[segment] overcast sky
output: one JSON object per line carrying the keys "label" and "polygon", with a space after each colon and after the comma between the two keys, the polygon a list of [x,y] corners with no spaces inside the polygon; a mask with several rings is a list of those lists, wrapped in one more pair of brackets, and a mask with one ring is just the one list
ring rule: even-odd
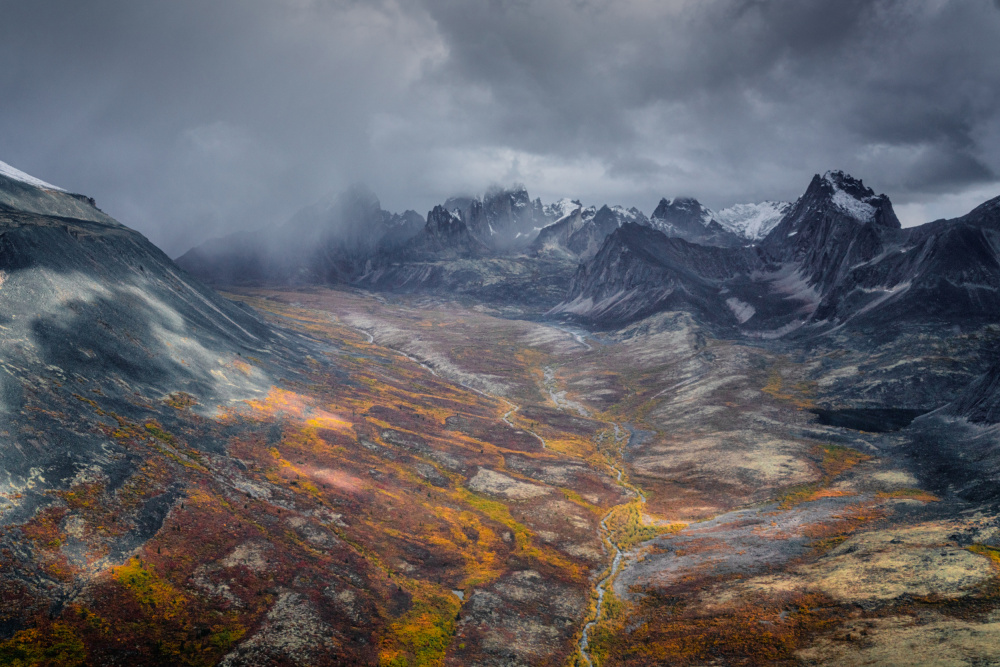
{"label": "overcast sky", "polygon": [[304,206],[353,182],[367,182],[388,209],[425,211],[452,194],[481,192],[492,183],[522,182],[545,202],[569,195],[590,204],[619,203],[651,211],[661,196],[693,195],[715,209],[737,202],[797,198],[814,173],[843,168],[892,198],[905,225],[962,213],[1000,192],[1000,0],[86,0],[0,0],[0,159],[44,180],[97,198],[99,206],[176,256],[204,239],[237,229],[279,223]]}

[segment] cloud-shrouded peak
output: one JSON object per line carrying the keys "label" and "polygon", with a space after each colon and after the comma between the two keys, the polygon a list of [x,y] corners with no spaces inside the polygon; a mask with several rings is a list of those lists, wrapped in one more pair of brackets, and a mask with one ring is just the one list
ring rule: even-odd
{"label": "cloud-shrouded peak", "polygon": [[546,216],[554,220],[559,220],[582,209],[582,203],[578,200],[567,198],[562,198],[550,204],[545,206],[544,209]]}

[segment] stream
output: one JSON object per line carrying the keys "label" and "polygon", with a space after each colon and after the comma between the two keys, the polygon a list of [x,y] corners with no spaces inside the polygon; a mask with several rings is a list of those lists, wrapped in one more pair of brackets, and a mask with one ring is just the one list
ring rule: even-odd
{"label": "stream", "polygon": [[[611,509],[602,519],[599,525],[601,541],[613,550],[614,555],[609,569],[596,585],[597,598],[595,616],[584,625],[577,648],[580,655],[589,667],[593,667],[593,661],[589,652],[589,643],[590,633],[602,619],[604,598],[608,589],[621,569],[624,552],[612,541],[607,522],[615,508]],[[553,367],[546,367],[543,372],[543,383],[551,400],[562,410],[574,410],[583,416],[590,416],[589,411],[580,404],[565,398],[565,392],[557,392]],[[502,421],[512,428],[530,433],[539,440],[543,448],[547,447],[544,438],[531,429],[521,429],[509,418],[522,407],[504,397],[492,395],[458,381],[460,385],[485,397],[503,401],[510,408],[502,417]],[[608,465],[616,474],[616,482],[625,490],[636,495],[641,503],[646,503],[646,498],[642,492],[623,481],[623,469],[613,464]],[[614,429],[615,442],[620,443],[623,451],[627,448],[632,436],[630,431],[622,429],[618,423],[611,422]],[[397,348],[390,348],[425,369],[434,376],[439,375],[431,366]],[[569,334],[589,351],[593,349],[578,332],[562,327],[555,327]],[[362,332],[374,342],[372,334],[362,329],[352,327]]]}
{"label": "stream", "polygon": [[[600,526],[602,540],[614,550],[614,555],[609,572],[596,585],[597,597],[595,617],[584,625],[578,645],[579,654],[589,666],[593,667],[593,662],[589,652],[589,638],[591,630],[601,621],[603,614],[603,602],[608,586],[612,584],[621,567],[624,552],[611,540],[610,531],[606,523],[611,514],[617,508],[612,508],[601,521]],[[644,494],[640,491],[623,482],[623,470],[612,464],[610,468],[616,472],[616,480],[621,487],[636,494],[640,503],[645,503],[646,499]],[[627,447],[631,439],[631,432],[627,432],[623,437],[621,426],[614,422],[615,441],[621,443],[624,437],[623,450]]]}

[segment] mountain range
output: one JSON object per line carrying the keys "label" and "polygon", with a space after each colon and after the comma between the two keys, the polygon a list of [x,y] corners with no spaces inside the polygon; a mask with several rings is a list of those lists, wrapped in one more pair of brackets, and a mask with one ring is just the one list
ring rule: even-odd
{"label": "mountain range", "polygon": [[991,320],[997,311],[1000,276],[997,269],[998,200],[991,200],[961,218],[902,229],[888,198],[841,171],[816,176],[796,203],[772,202],[737,205],[715,213],[691,198],[662,199],[651,216],[618,206],[584,207],[579,201],[565,200],[546,206],[522,188],[489,190],[484,197],[454,197],[422,217],[411,210],[401,215],[383,212],[375,195],[360,185],[299,213],[284,225],[252,233],[246,232],[203,244],[177,259],[181,266],[202,279],[219,284],[345,284],[374,289],[440,291],[508,299],[496,286],[515,280],[524,300],[549,306],[549,314],[596,326],[619,326],[668,308],[695,308],[707,322],[764,338],[845,326],[870,326],[914,320]]}
{"label": "mountain range", "polygon": [[179,265],[208,282],[219,284],[346,284],[379,289],[448,289],[480,295],[481,285],[494,283],[499,278],[488,260],[481,266],[465,263],[458,270],[454,261],[503,259],[523,266],[525,260],[532,265],[528,272],[545,276],[540,282],[557,281],[565,288],[578,262],[591,260],[611,233],[626,223],[638,224],[693,242],[735,248],[758,241],[779,221],[788,204],[771,202],[739,205],[714,213],[692,199],[662,200],[650,219],[637,209],[618,206],[584,207],[579,201],[564,199],[547,206],[530,197],[523,185],[510,188],[493,187],[481,197],[467,196],[450,198],[423,217],[411,210],[399,215],[383,211],[375,194],[360,184],[301,211],[284,224],[235,234],[203,243],[176,259]]}
{"label": "mountain range", "polygon": [[[202,245],[178,259],[178,263],[202,279],[219,282],[218,266],[245,283],[319,284],[332,282],[381,291],[446,295],[519,313],[559,320],[599,330],[616,330],[662,312],[687,311],[717,336],[758,341],[781,340],[816,345],[843,332],[856,332],[875,345],[917,330],[938,331],[989,326],[1000,321],[1000,196],[959,217],[903,229],[889,199],[841,170],[815,175],[797,201],[738,205],[715,212],[691,198],[662,199],[649,218],[636,208],[584,206],[579,200],[564,199],[549,205],[530,198],[524,187],[491,189],[484,197],[456,197],[431,210],[425,219],[411,211],[400,217],[381,211],[375,196],[362,187],[340,194],[341,209],[312,218],[315,249],[282,266],[312,267],[308,272],[240,270],[248,256],[236,240],[257,248],[253,267],[268,267],[265,237],[248,235]],[[965,414],[995,417],[988,395],[962,399]],[[348,242],[359,233],[341,234],[345,226],[369,231],[366,243]],[[979,391],[988,393],[993,384],[987,382]],[[897,387],[895,401],[906,391]]]}
{"label": "mountain range", "polygon": [[887,196],[876,194],[861,182],[839,171],[815,177],[802,197],[787,209],[781,220],[757,243],[735,247],[704,246],[635,225],[626,225],[612,233],[594,259],[579,268],[573,279],[568,298],[550,312],[609,327],[683,304],[698,311],[707,321],[757,337],[779,337],[798,330],[800,335],[817,333],[844,326],[893,329],[902,323],[915,321],[947,323],[995,321],[1000,303],[1000,261],[998,241],[1000,198],[990,200],[963,217],[902,229]]}

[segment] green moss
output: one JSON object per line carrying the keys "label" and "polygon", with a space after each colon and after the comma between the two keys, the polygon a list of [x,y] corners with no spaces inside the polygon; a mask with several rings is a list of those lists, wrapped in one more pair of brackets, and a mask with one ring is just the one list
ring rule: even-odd
{"label": "green moss", "polygon": [[11,667],[45,666],[60,667],[73,667],[84,664],[87,658],[87,651],[83,642],[68,625],[56,623],[44,630],[32,629],[19,631],[10,639],[0,644],[0,665]]}
{"label": "green moss", "polygon": [[149,422],[145,424],[146,430],[157,439],[169,444],[174,444],[175,440],[174,436],[164,430],[155,422]]}
{"label": "green moss", "polygon": [[379,663],[384,667],[420,667],[440,664],[453,639],[456,615],[461,605],[453,596],[436,594],[414,601],[412,608],[389,627],[388,647],[383,652]]}
{"label": "green moss", "polygon": [[1000,569],[1000,548],[979,544],[974,544],[966,548],[971,552],[986,557],[987,557],[996,568]]}
{"label": "green moss", "polygon": [[610,530],[610,538],[620,549],[627,550],[638,544],[655,538],[662,535],[674,533],[684,528],[684,524],[674,524],[667,526],[645,524],[642,517],[641,505],[638,501],[616,507],[607,519],[606,524]]}

